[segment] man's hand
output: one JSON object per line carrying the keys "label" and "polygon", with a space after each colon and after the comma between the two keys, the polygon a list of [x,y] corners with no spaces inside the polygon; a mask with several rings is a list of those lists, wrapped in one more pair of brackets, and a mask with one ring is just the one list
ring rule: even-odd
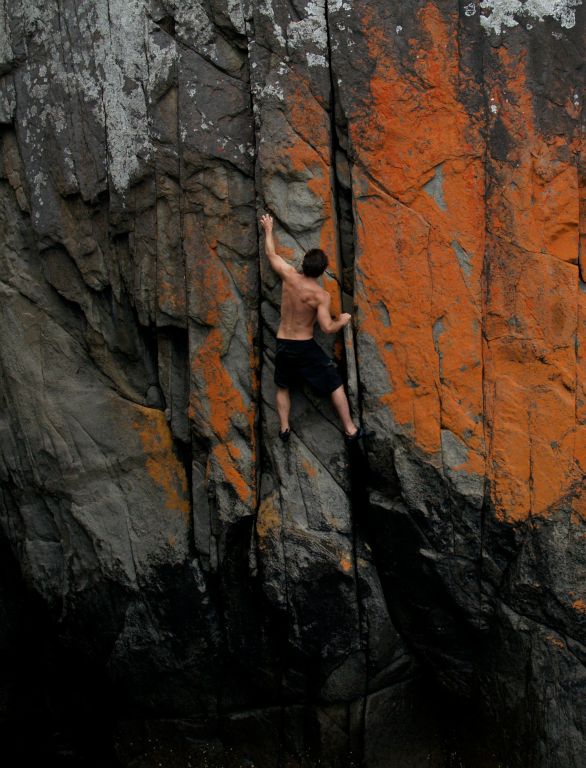
{"label": "man's hand", "polygon": [[289,264],[280,256],[276,253],[273,235],[273,217],[269,214],[265,214],[259,219],[264,230],[265,236],[265,252],[271,266],[280,278],[284,280],[289,275],[295,272],[294,268]]}
{"label": "man's hand", "polygon": [[322,299],[317,308],[317,320],[321,330],[327,333],[336,333],[349,323],[351,319],[350,313],[341,313],[337,320],[333,320],[330,314],[331,296],[324,290],[322,293]]}

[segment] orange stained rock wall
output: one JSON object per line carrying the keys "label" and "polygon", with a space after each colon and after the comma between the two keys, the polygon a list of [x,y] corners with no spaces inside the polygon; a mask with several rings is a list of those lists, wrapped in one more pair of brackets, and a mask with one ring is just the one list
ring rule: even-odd
{"label": "orange stained rock wall", "polygon": [[[441,430],[449,430],[466,446],[467,460],[451,469],[484,474],[485,450],[482,414],[481,278],[484,246],[484,169],[479,130],[458,99],[458,48],[449,30],[450,20],[443,17],[434,4],[421,10],[421,39],[409,39],[407,56],[415,68],[409,80],[398,68],[386,36],[370,36],[369,52],[376,65],[370,85],[372,100],[350,122],[350,137],[359,161],[354,165],[357,229],[357,302],[360,333],[373,338],[388,374],[388,387],[379,382],[380,404],[389,409],[398,427],[441,468],[442,464]],[[375,20],[366,17],[363,23],[373,29]]]}
{"label": "orange stained rock wall", "polygon": [[[255,466],[256,437],[255,428],[256,407],[251,395],[255,392],[257,363],[254,340],[255,329],[253,323],[238,306],[240,291],[247,291],[253,265],[227,264],[218,256],[218,243],[215,238],[210,241],[194,215],[186,217],[186,250],[192,257],[189,281],[192,293],[191,304],[194,323],[191,328],[190,360],[192,382],[189,407],[189,416],[198,434],[205,438],[210,447],[207,466],[207,483],[223,485],[233,497],[233,506],[222,505],[220,512],[223,517],[249,513],[255,504],[256,471]],[[231,348],[235,348],[240,362],[237,370],[228,364]],[[237,338],[237,327],[245,329],[245,342]]]}
{"label": "orange stained rock wall", "polygon": [[187,480],[184,469],[174,453],[171,433],[163,413],[158,410],[135,406],[139,417],[131,424],[138,433],[145,456],[146,469],[149,475],[162,492],[165,500],[164,505],[167,510],[178,513],[183,517],[185,522],[189,520],[190,507]]}
{"label": "orange stained rock wall", "polygon": [[[577,135],[551,135],[540,129],[531,88],[527,82],[528,54],[525,48],[488,47],[487,67],[492,79],[483,89],[462,62],[457,37],[458,14],[428,3],[418,9],[415,32],[389,34],[368,11],[360,18],[373,67],[369,95],[349,110],[350,139],[355,157],[353,187],[356,228],[356,297],[360,352],[375,349],[386,371],[386,379],[370,374],[366,355],[361,361],[360,378],[372,397],[369,408],[387,408],[396,429],[440,469],[452,477],[487,477],[489,498],[501,519],[516,521],[547,512],[565,494],[579,495],[585,457],[582,437],[584,320],[578,268],[579,199],[577,155],[580,145]],[[570,94],[561,94],[562,109],[573,115]],[[475,113],[466,104],[476,96],[484,107]],[[457,452],[444,450],[448,444],[459,446]]]}
{"label": "orange stained rock wall", "polygon": [[501,74],[490,95],[489,129],[495,130],[499,120],[512,142],[505,158],[489,156],[488,161],[492,178],[487,197],[487,229],[485,331],[486,344],[485,415],[490,436],[488,472],[495,506],[504,518],[516,520],[547,512],[565,494],[581,495],[581,427],[577,420],[578,390],[581,377],[575,349],[580,345],[578,245],[578,192],[575,144],[570,137],[542,136],[526,75],[528,64],[526,51],[497,50],[494,66]]}

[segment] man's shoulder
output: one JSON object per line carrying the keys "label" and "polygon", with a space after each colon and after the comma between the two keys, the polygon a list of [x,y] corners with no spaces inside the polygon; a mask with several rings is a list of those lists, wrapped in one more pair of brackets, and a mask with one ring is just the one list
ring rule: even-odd
{"label": "man's shoulder", "polygon": [[293,265],[289,265],[290,269],[285,270],[282,277],[284,283],[285,282],[294,283],[299,281],[302,276]]}
{"label": "man's shoulder", "polygon": [[328,291],[323,288],[319,287],[317,295],[318,295],[319,303],[329,303],[331,299],[331,297]]}

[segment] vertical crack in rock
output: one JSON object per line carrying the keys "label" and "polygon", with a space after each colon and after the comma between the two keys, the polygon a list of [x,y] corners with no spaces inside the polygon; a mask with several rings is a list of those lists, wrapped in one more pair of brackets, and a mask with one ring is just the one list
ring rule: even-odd
{"label": "vertical crack in rock", "polygon": [[[340,449],[340,433],[327,406],[308,392],[295,391],[293,398],[293,435],[286,449],[276,441],[277,426],[272,406],[274,338],[279,317],[271,305],[278,306],[278,289],[270,271],[263,270],[263,435],[265,443],[258,524],[260,569],[270,601],[286,618],[287,630],[283,659],[288,661],[282,695],[299,697],[304,679],[312,707],[320,719],[319,738],[328,738],[327,718],[339,720],[338,707],[352,714],[349,723],[340,724],[336,742],[342,750],[342,732],[354,751],[360,752],[363,738],[364,696],[368,683],[368,644],[375,639],[369,637],[365,612],[372,612],[374,622],[387,615],[374,582],[372,563],[357,541],[350,500],[345,451]],[[327,65],[329,56],[325,3],[310,3],[305,14],[287,17],[275,3],[274,19],[266,8],[256,10],[260,24],[255,26],[250,57],[258,135],[257,192],[276,216],[280,252],[289,256],[319,243],[332,257],[332,272],[341,272],[334,163],[335,104]],[[334,312],[339,312],[341,280],[336,273],[335,287],[326,279],[324,284],[331,293]],[[276,29],[283,29],[283,42],[271,38]],[[281,47],[288,43],[289,59],[283,60]],[[299,648],[305,647],[306,663],[298,659]],[[342,639],[339,628],[343,623],[346,628]],[[328,608],[315,615],[320,604]]]}
{"label": "vertical crack in rock", "polygon": [[[579,232],[578,253],[578,262],[580,266],[580,278],[582,283],[586,283],[586,139],[586,110],[583,103],[580,107],[581,115],[580,126],[578,130],[579,134],[582,138],[579,151],[577,155],[578,179]],[[582,99],[586,98],[584,93]]]}
{"label": "vertical crack in rock", "polygon": [[[488,278],[487,244],[486,240],[482,255],[482,265],[480,277],[481,321],[481,354],[482,418],[483,438],[485,449],[485,454],[487,461],[490,453],[490,438],[487,428],[488,409],[487,404],[487,392],[486,351],[487,345],[486,330]],[[480,559],[477,583],[480,615],[484,615],[485,607],[483,600],[484,589],[485,541],[487,517],[489,513],[490,485],[488,474],[486,471],[483,483],[483,497],[480,509]],[[482,163],[484,180],[484,190],[488,190],[489,185],[488,166],[488,120],[489,100],[484,77],[484,42],[483,40],[481,62],[481,84],[484,100],[482,137],[483,145],[483,159]],[[485,203],[484,208],[484,228],[486,232],[487,212]]]}
{"label": "vertical crack in rock", "polygon": [[330,13],[327,0],[325,0],[325,18],[327,34],[327,57],[330,85],[330,130],[331,148],[330,152],[333,194],[337,225],[337,244],[342,273],[341,291],[352,298],[354,291],[354,224],[351,177],[352,173],[349,160],[349,140],[347,128],[347,121],[340,102],[336,97],[337,88],[331,53],[332,39],[330,29]]}
{"label": "vertical crack in rock", "polygon": [[[346,119],[340,102],[336,97],[337,87],[333,65],[329,1],[324,0],[324,13],[326,30],[327,62],[329,77],[330,159],[334,213],[337,227],[336,252],[341,277],[340,288],[342,295],[342,310],[353,313],[352,298],[354,294],[354,227],[351,170],[349,159],[349,139]],[[365,657],[364,685],[360,713],[360,726],[356,759],[362,761],[365,755],[366,723],[366,711],[369,686],[370,647],[368,617],[360,585],[358,536],[359,530],[357,519],[359,509],[364,509],[368,503],[365,491],[366,480],[353,464],[360,462],[368,473],[368,464],[362,449],[349,449],[350,492],[349,496],[351,523],[353,576],[355,585],[361,646]],[[360,383],[358,362],[355,357],[355,345],[346,341],[345,348],[346,356],[352,354],[353,360],[346,360],[346,376],[356,374],[356,382],[350,382],[356,389],[355,398],[350,397],[349,386],[346,387],[351,403],[358,412],[353,412],[353,418],[361,425],[363,420],[360,405]],[[344,334],[354,335],[353,325],[356,320],[353,316],[352,327]]]}

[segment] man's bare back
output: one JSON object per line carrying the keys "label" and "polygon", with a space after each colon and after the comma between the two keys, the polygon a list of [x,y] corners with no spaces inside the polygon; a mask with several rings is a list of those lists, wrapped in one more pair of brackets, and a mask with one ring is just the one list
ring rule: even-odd
{"label": "man's bare back", "polygon": [[277,338],[283,339],[304,340],[313,338],[313,330],[317,317],[318,308],[320,304],[327,303],[328,293],[317,284],[314,278],[310,278],[293,271],[286,274],[282,284],[281,319],[277,334]]}

